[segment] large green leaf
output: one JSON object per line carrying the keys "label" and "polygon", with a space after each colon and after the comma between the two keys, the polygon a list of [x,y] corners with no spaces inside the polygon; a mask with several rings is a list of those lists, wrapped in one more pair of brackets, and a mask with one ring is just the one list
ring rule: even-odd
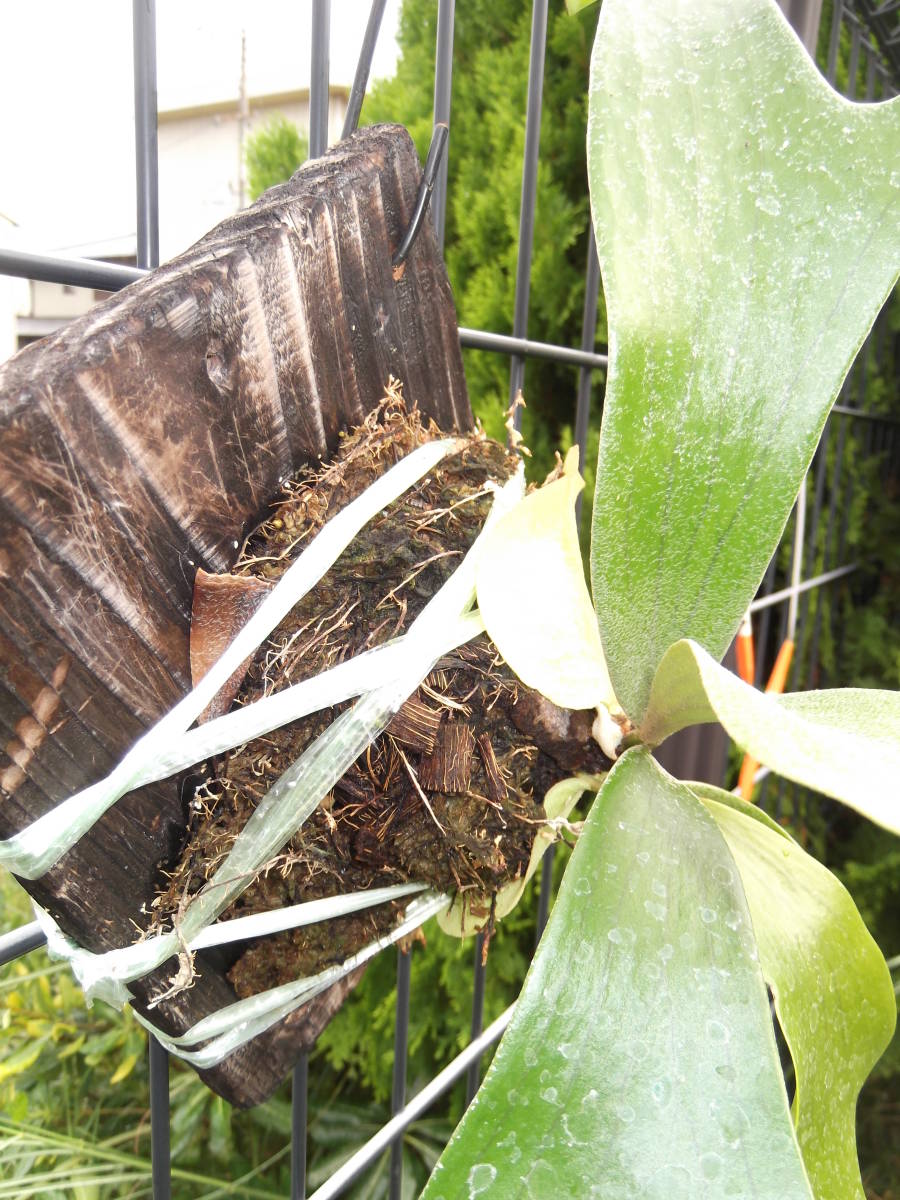
{"label": "large green leaf", "polygon": [[799,1144],[817,1200],[849,1200],[864,1197],[856,1155],[855,1126],[856,1099],[865,1078],[891,1039],[896,1021],[896,1005],[889,969],[842,883],[791,839],[759,822],[752,807],[741,802],[746,811],[736,810],[734,798],[711,787],[690,785],[712,813],[737,863],[758,943],[761,968],[773,991],[779,1020],[795,1065],[796,1087],[793,1107]]}
{"label": "large green leaf", "polygon": [[608,777],[587,820],[511,1022],[480,1092],[447,1148],[425,1192],[425,1200],[570,1197],[610,1200],[693,1200],[697,1197],[739,1196],[751,1200],[812,1200],[791,1122],[748,912],[733,860],[712,819],[688,788],[667,776],[643,748],[627,751]]}
{"label": "large green leaf", "polygon": [[592,67],[588,152],[592,205],[607,302],[611,356],[597,474],[591,576],[606,658],[617,697],[633,720],[642,717],[655,667],[673,641],[692,636],[719,659],[727,648],[781,534],[834,396],[900,267],[900,100],[873,106],[852,105],[828,88],[772,0],[605,0],[601,9]]}
{"label": "large green leaf", "polygon": [[683,641],[669,648],[654,678],[645,719],[639,731],[642,741],[653,746],[678,730],[692,724],[719,721],[738,744],[758,760],[788,778],[841,801],[894,832],[900,833],[900,802],[897,782],[900,777],[900,693],[871,689],[830,690],[774,696],[757,691],[720,665],[695,642]]}

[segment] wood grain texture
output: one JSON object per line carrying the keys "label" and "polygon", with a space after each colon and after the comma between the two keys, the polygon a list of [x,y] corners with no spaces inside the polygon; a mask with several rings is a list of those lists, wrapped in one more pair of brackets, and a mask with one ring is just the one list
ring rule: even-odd
{"label": "wood grain texture", "polygon": [[[399,279],[389,263],[411,215],[421,171],[411,141],[400,127],[382,126],[361,131],[213,230],[190,250],[0,367],[0,837],[9,836],[71,793],[99,778],[188,689],[191,598],[196,571],[227,571],[248,528],[259,519],[285,475],[333,451],[341,429],[359,421],[380,399],[390,374],[404,381],[405,396],[447,430],[471,427],[452,296],[430,223],[426,222]],[[97,952],[128,942],[160,865],[169,861],[184,831],[184,809],[172,780],[128,794],[43,879],[24,885],[80,943]],[[342,987],[262,1036],[205,1076],[212,1087],[238,1105],[256,1103],[268,1096],[320,1030],[346,988]],[[235,997],[217,957],[209,953],[195,987],[154,1010],[154,1020],[176,1033]],[[133,986],[137,1007],[167,972]]]}

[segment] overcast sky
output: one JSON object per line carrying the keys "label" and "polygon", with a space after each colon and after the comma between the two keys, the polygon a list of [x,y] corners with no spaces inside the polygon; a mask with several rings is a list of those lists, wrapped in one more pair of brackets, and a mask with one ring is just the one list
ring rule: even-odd
{"label": "overcast sky", "polygon": [[[51,249],[134,233],[133,88],[131,6],[126,0],[0,0],[0,243],[15,240],[22,248]],[[247,91],[251,95],[309,86],[311,0],[157,0],[158,103],[160,110],[228,98],[238,94],[242,29],[247,33]],[[331,77],[335,83],[351,83],[371,0],[333,0],[331,28]],[[389,0],[371,77],[391,75],[396,55],[395,35],[400,0]],[[21,228],[10,233],[10,220]]]}

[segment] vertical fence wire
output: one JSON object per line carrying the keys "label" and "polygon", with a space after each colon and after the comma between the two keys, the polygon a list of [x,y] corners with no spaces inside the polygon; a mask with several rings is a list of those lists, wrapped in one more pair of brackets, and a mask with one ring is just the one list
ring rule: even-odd
{"label": "vertical fence wire", "polygon": [[148,1036],[149,1055],[149,1077],[152,1200],[170,1200],[171,1192],[170,1110],[169,1097],[169,1055],[153,1035]]}
{"label": "vertical fence wire", "polygon": [[306,1192],[308,1121],[308,1072],[309,1058],[308,1053],[304,1051],[294,1068],[292,1074],[291,1121],[291,1200],[305,1200]]}
{"label": "vertical fence wire", "polygon": [[[543,81],[548,17],[548,0],[533,0],[524,153],[522,178],[513,328],[513,338],[527,338],[527,332],[536,201],[537,178],[542,108]],[[510,407],[515,404],[517,396],[523,391],[525,362],[524,356],[514,353],[511,361],[509,395]],[[521,429],[521,412],[517,406],[512,414],[515,430]]]}
{"label": "vertical fence wire", "polygon": [[[435,125],[442,123],[450,127],[455,9],[455,0],[438,0],[437,17],[433,119]],[[431,208],[432,220],[438,245],[443,250],[445,235],[449,160],[452,152],[452,135],[439,166],[432,195]]]}
{"label": "vertical fence wire", "polygon": [[[866,421],[866,430],[861,440],[857,430],[853,430],[854,449],[857,469],[849,472],[846,491],[841,507],[837,557],[839,562],[843,560],[847,550],[850,528],[850,518],[856,491],[857,478],[859,473],[859,459],[870,460],[873,456],[873,435],[880,425],[878,421]],[[853,367],[853,383],[855,383],[853,407],[864,412],[868,397],[869,360],[873,345],[879,338],[880,329],[887,322],[883,312],[865,343]],[[875,353],[875,371],[881,368],[881,356]],[[848,375],[848,384],[852,378]],[[853,418],[845,417],[848,421]]]}
{"label": "vertical fence wire", "polygon": [[834,87],[836,78],[837,59],[839,47],[843,13],[843,0],[834,0],[832,14],[832,22],[829,40],[829,46],[827,60],[826,77]]}
{"label": "vertical fence wire", "polygon": [[[132,0],[136,187],[137,266],[154,269],[159,263],[158,159],[156,52],[156,0]],[[153,1200],[169,1200],[171,1193],[169,1066],[168,1054],[152,1035],[148,1036],[150,1108],[151,1164]]]}
{"label": "vertical fence wire", "polygon": [[848,75],[848,82],[845,95],[851,99],[856,99],[858,69],[861,39],[858,27],[854,24],[851,28],[851,39]]}
{"label": "vertical fence wire", "polygon": [[[812,491],[812,508],[809,525],[805,532],[800,575],[797,581],[812,578],[816,571],[818,530],[825,493],[829,446],[832,424],[830,418],[826,423],[807,476],[806,488]],[[798,640],[792,665],[789,690],[798,690],[804,671],[804,663],[806,656],[805,635],[803,644]],[[799,610],[796,622],[797,628],[805,634],[808,625],[813,589],[809,589],[794,601]],[[818,613],[820,597],[817,589],[815,606]]]}
{"label": "vertical fence wire", "polygon": [[382,22],[387,0],[373,0],[348,101],[342,133],[342,138],[346,138],[357,129],[370,73],[374,53]]}
{"label": "vertical fence wire", "polygon": [[328,144],[329,112],[330,36],[330,0],[313,0],[311,36],[311,56],[309,118],[309,158],[316,158],[324,154]]}
{"label": "vertical fence wire", "polygon": [[137,263],[139,267],[152,268],[159,264],[157,104],[156,55],[156,0],[133,0],[133,39],[137,226]]}
{"label": "vertical fence wire", "polygon": [[[482,1032],[484,1007],[486,975],[486,936],[483,932],[478,934],[475,940],[473,966],[473,994],[471,1016],[470,1041],[475,1042]],[[468,1069],[466,1079],[466,1105],[470,1104],[477,1091],[480,1081],[480,1065],[481,1061],[480,1057],[472,1061]]]}
{"label": "vertical fence wire", "polygon": [[556,856],[555,846],[551,845],[546,851],[541,863],[540,886],[536,919],[535,937],[534,944],[536,949],[540,941],[548,920],[552,896],[553,872]]}
{"label": "vertical fence wire", "polygon": [[[829,501],[825,524],[822,554],[822,571],[827,572],[831,565],[832,557],[831,553],[838,499],[842,483],[844,454],[849,418],[842,414],[839,419],[831,477]],[[808,656],[808,670],[805,684],[809,688],[822,684],[823,680],[816,677],[819,662],[818,651],[823,624],[825,602],[831,603],[829,589],[822,589],[816,610],[813,629]],[[834,421],[832,417],[829,422],[829,428]]]}
{"label": "vertical fence wire", "polygon": [[[772,619],[772,606],[766,606],[762,611],[756,633],[755,676],[754,682],[756,687],[763,687],[765,683],[766,667],[769,660],[770,634],[770,627]],[[763,597],[769,596],[774,592],[777,566],[777,555],[772,558],[765,573],[760,591]]]}
{"label": "vertical fence wire", "polygon": [[[407,951],[398,948],[394,1043],[394,1057],[392,1083],[391,1116],[396,1116],[405,1106],[408,1051],[412,947]],[[389,1200],[400,1200],[402,1190],[403,1136],[402,1131],[391,1145],[389,1176]]]}
{"label": "vertical fence wire", "polygon": [[[594,230],[589,228],[581,343],[580,349],[585,352],[593,351],[595,342],[600,283],[600,269]],[[579,470],[583,473],[585,468],[593,373],[589,368],[581,367],[578,373],[575,420],[575,441],[579,448]],[[576,503],[577,520],[580,524],[582,498],[580,494]]]}

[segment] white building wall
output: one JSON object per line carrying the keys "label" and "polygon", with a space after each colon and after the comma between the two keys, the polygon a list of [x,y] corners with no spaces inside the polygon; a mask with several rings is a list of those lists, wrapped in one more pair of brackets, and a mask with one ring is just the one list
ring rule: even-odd
{"label": "white building wall", "polygon": [[30,295],[29,316],[39,319],[51,319],[55,318],[70,319],[81,315],[89,309],[94,302],[93,290],[42,281],[29,281]]}
{"label": "white building wall", "polygon": [[[202,108],[160,113],[159,126],[160,253],[163,262],[185,250],[219,222],[239,209],[239,171],[240,167],[238,105],[236,101]],[[295,124],[305,136],[309,132],[309,104],[307,94],[295,94],[269,98],[251,99],[245,137],[249,136],[276,116],[282,116]],[[347,102],[346,90],[332,90],[329,109],[329,143],[337,141],[341,133]],[[245,194],[244,204],[250,204],[249,194]]]}
{"label": "white building wall", "polygon": [[[222,220],[239,209],[241,161],[237,99],[159,113],[158,134],[160,261],[164,262],[184,251]],[[88,310],[97,298],[91,290],[42,282],[19,280],[0,275],[0,363],[17,351],[21,340],[45,335]],[[284,116],[308,136],[309,118],[308,91],[251,98],[244,132],[245,140],[276,116]],[[48,248],[48,252],[69,256],[126,259],[134,260],[136,243],[133,235],[99,243]],[[329,145],[340,139],[347,106],[348,88],[333,87],[329,107]],[[8,245],[20,231],[5,229],[3,239]],[[244,205],[251,203],[245,187]],[[29,244],[27,249],[43,249]]]}
{"label": "white building wall", "polygon": [[16,328],[17,312],[27,301],[28,286],[26,281],[0,274],[0,363],[5,361],[17,350],[17,333]]}
{"label": "white building wall", "polygon": [[[120,260],[135,252],[133,81],[131,6],[123,0],[92,0],[88,3],[60,3],[48,20],[47,3],[0,4],[0,140],[4,164],[0,171],[0,244],[37,252],[103,257],[96,244],[116,242],[115,257]],[[312,0],[157,0],[157,70],[160,117],[161,253],[166,258],[182,251],[237,206],[237,89],[241,77],[242,41],[246,39],[246,90],[251,99],[251,129],[259,115],[253,97],[309,87]],[[331,141],[339,137],[346,91],[352,81],[370,8],[370,0],[342,0],[332,6],[330,79],[336,90],[330,121]],[[15,349],[17,317],[32,320],[28,284],[0,275],[0,363]],[[369,82],[394,73],[400,0],[388,0]],[[201,129],[167,116],[190,105],[220,109],[217,130]],[[275,107],[306,129],[306,104]],[[218,150],[205,145],[214,132]]]}

